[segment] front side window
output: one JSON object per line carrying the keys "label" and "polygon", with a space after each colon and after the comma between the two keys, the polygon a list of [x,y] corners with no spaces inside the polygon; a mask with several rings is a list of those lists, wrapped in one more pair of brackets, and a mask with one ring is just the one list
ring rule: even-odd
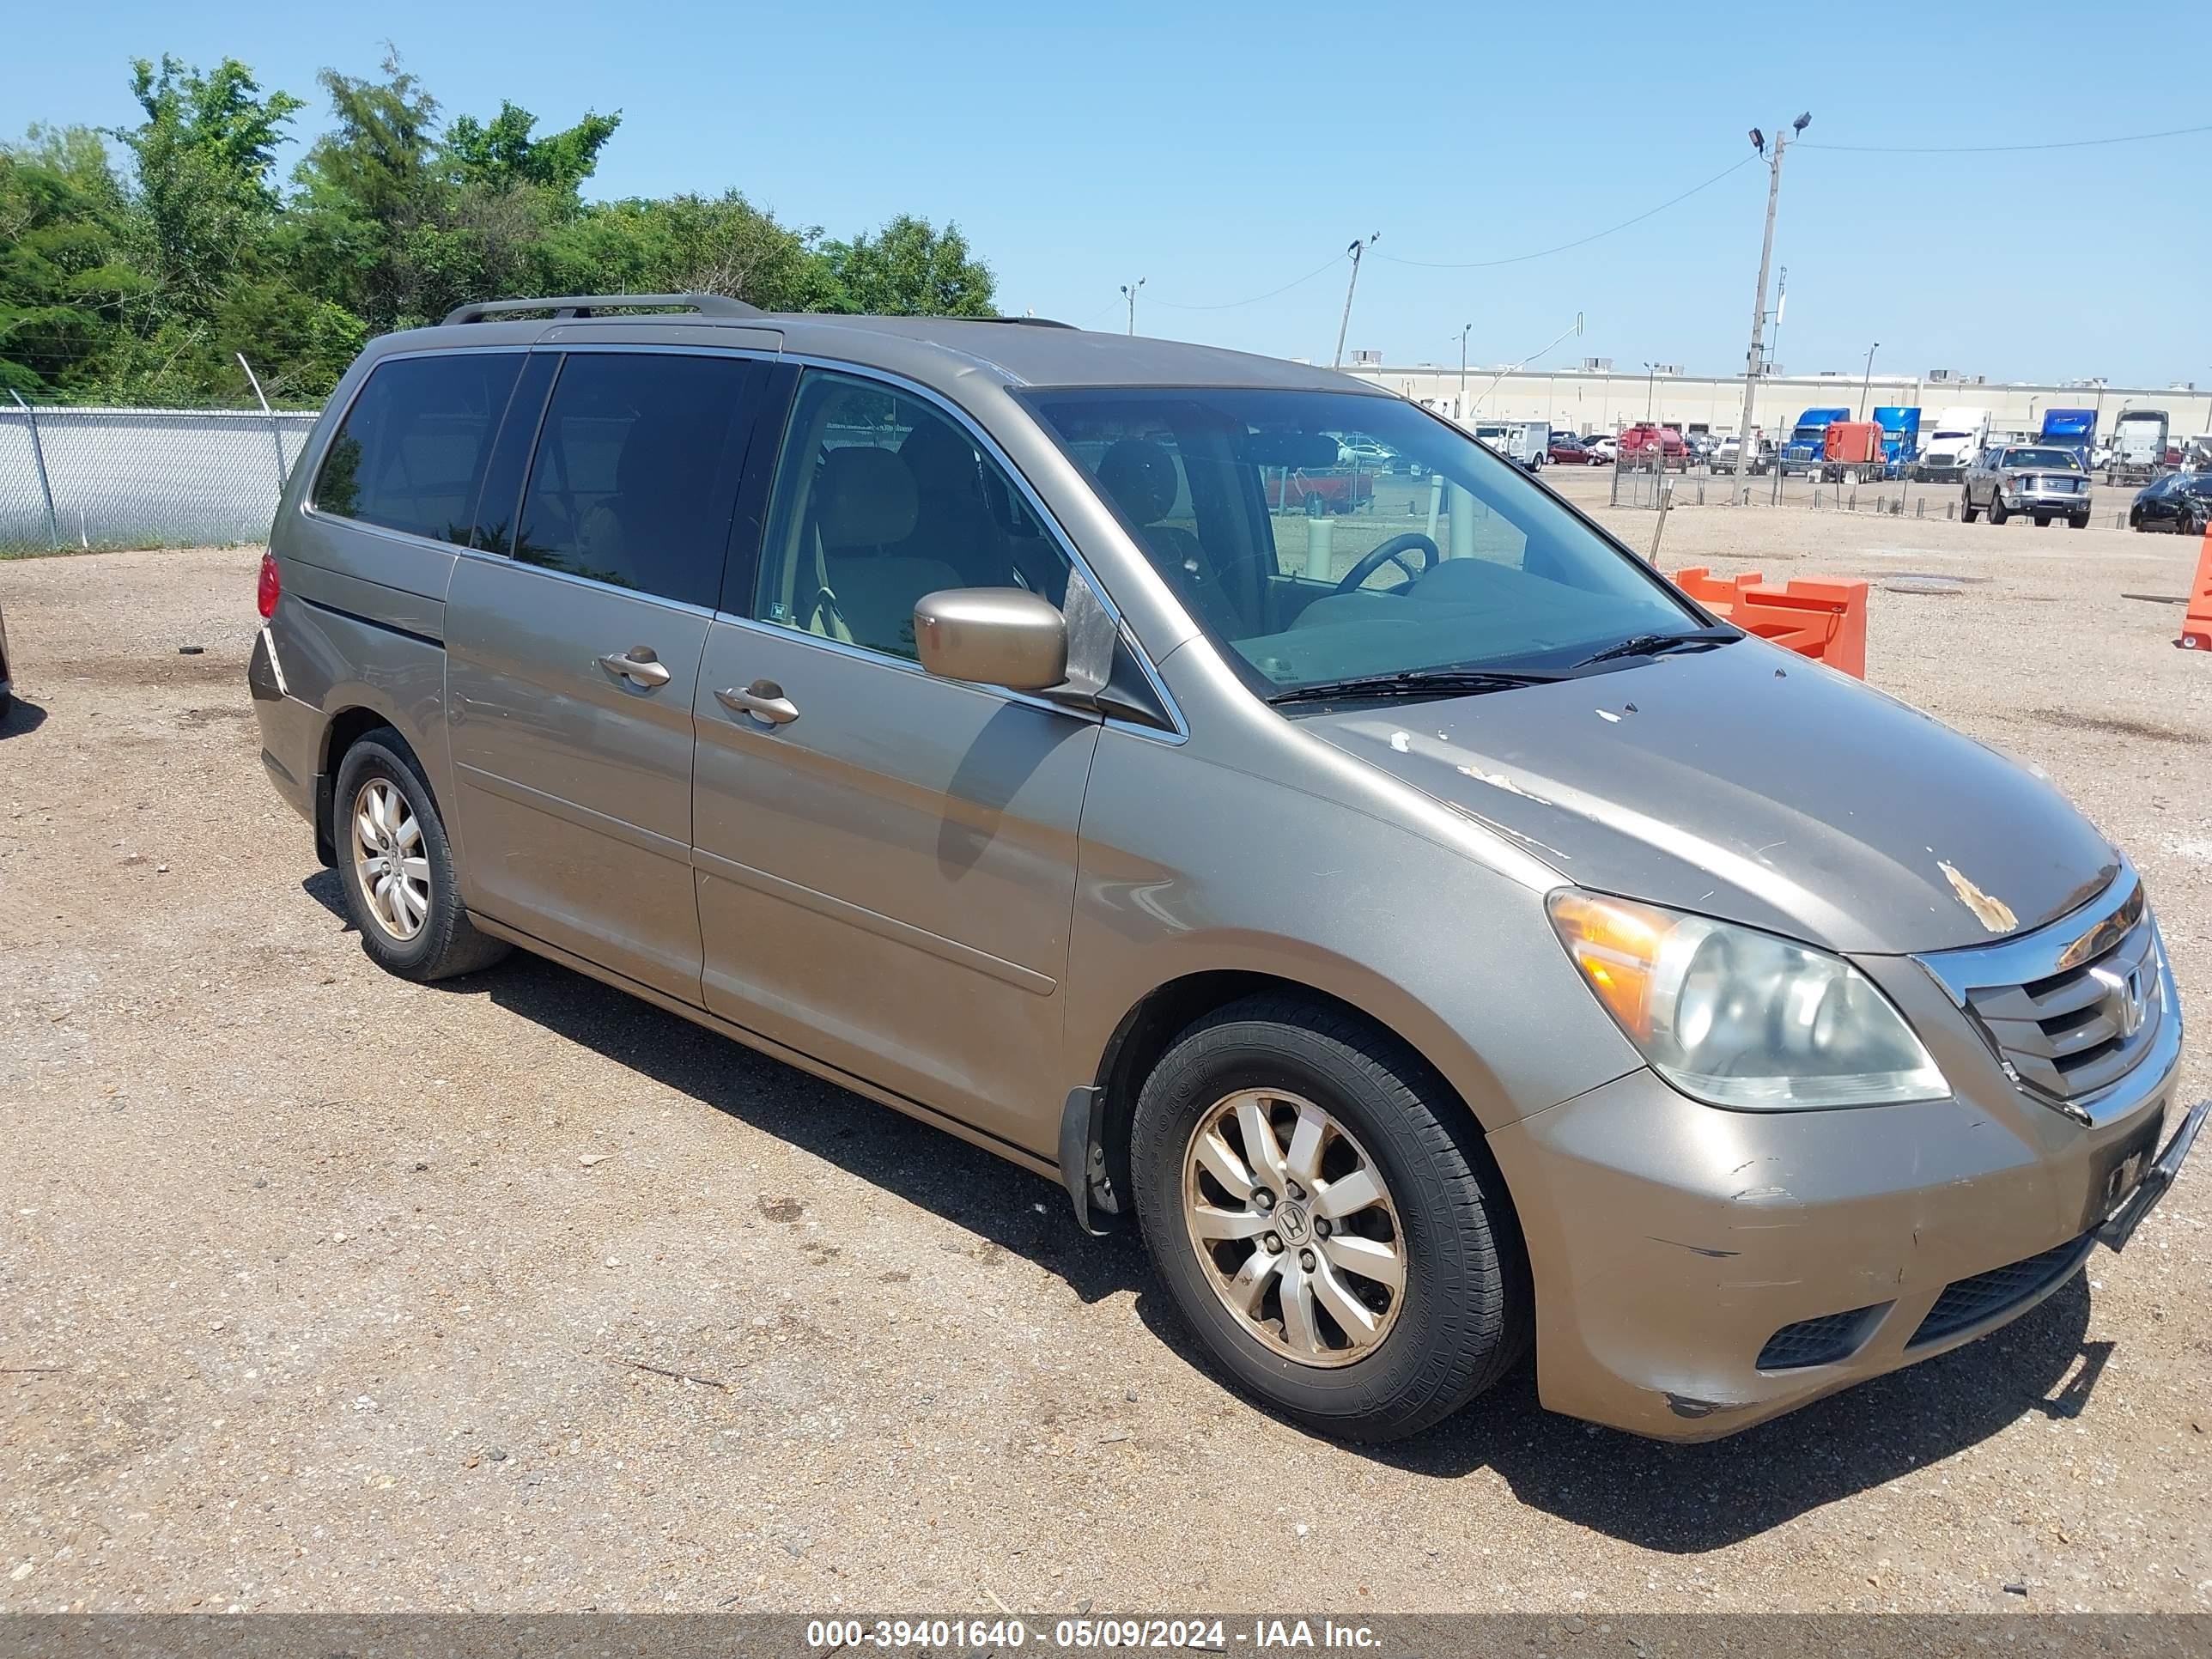
{"label": "front side window", "polygon": [[544,417],[512,552],[517,560],[665,599],[710,608],[717,603],[747,427],[744,393],[752,366],[732,357],[669,353],[574,352],[563,362]]}
{"label": "front side window", "polygon": [[[1661,579],[1598,533],[1521,470],[1457,428],[1401,400],[1346,392],[1243,388],[1066,388],[1027,392],[1028,404],[1089,477],[1188,610],[1255,691],[1268,696],[1351,679],[1447,670],[1545,674],[1579,667],[1591,653],[1643,635],[1698,630],[1703,622]],[[1354,466],[1340,460],[1344,439],[1355,432],[1385,452],[1381,460]]]}
{"label": "front side window", "polygon": [[442,541],[467,543],[489,453],[523,358],[519,352],[465,351],[442,356],[392,359],[375,367],[344,416],[315,480],[312,504],[320,513]]}
{"label": "front side window", "polygon": [[1006,473],[963,428],[930,404],[879,382],[810,370],[800,384],[775,482],[754,606],[757,619],[904,659],[916,659],[912,612],[918,599],[935,590],[974,586],[1019,586],[1063,605],[1072,568]]}

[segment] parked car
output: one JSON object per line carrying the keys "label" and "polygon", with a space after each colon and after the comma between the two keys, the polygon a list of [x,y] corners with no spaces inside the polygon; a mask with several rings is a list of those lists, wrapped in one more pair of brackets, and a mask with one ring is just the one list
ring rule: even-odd
{"label": "parked car", "polygon": [[2138,492],[2128,511],[2129,527],[2139,531],[2171,531],[2190,536],[2203,535],[2212,523],[2212,472],[2168,473]]}
{"label": "parked car", "polygon": [[1589,447],[1573,434],[1554,433],[1551,439],[1547,453],[1550,462],[1556,465],[1587,465],[1592,464],[1594,459]]}
{"label": "parked car", "polygon": [[[672,299],[687,315],[605,315],[586,296],[460,307],[441,325],[374,340],[339,382],[286,484],[263,564],[248,682],[270,780],[307,823],[369,957],[416,981],[485,969],[519,945],[1059,1181],[1085,1228],[1135,1227],[1170,1304],[1220,1373],[1293,1420],[1335,1436],[1387,1439],[1437,1422],[1534,1353],[1539,1398],[1552,1408],[1668,1439],[1721,1436],[2002,1326],[2073,1279],[2099,1241],[2118,1248],[2170,1184],[2208,1108],[2158,1141],[2179,1072],[2183,1024],[2160,938],[2133,866],[2045,780],[1906,706],[1717,621],[1601,528],[1447,421],[1347,376],[1181,344],[1011,321],[761,314],[731,300]],[[1327,525],[1294,550],[1256,504],[1268,473],[1331,465],[1347,428],[1441,473],[1451,488],[1447,552],[1423,532]]]}
{"label": "parked car", "polygon": [[1338,448],[1338,464],[1342,466],[1363,468],[1369,471],[1384,470],[1393,459],[1392,452],[1373,440],[1362,435],[1355,435],[1340,440]]}
{"label": "parked car", "polygon": [[2008,446],[1984,450],[1965,471],[1960,518],[1970,524],[1984,510],[1992,526],[2002,525],[2014,513],[2030,514],[2039,528],[2063,517],[2075,530],[2087,527],[2090,516],[2091,481],[2078,456],[2069,448],[2039,446]]}
{"label": "parked car", "polygon": [[1593,436],[1585,441],[1590,465],[1609,466],[1616,464],[1618,453],[1618,440],[1614,435],[1600,434]]}

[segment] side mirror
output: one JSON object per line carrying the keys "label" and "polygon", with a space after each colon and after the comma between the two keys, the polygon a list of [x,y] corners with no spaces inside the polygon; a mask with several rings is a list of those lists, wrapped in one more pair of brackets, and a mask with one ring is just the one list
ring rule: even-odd
{"label": "side mirror", "polygon": [[921,665],[929,672],[944,678],[1034,692],[1060,685],[1067,678],[1068,630],[1061,611],[1037,594],[1017,586],[938,590],[923,596],[914,607],[915,637]]}

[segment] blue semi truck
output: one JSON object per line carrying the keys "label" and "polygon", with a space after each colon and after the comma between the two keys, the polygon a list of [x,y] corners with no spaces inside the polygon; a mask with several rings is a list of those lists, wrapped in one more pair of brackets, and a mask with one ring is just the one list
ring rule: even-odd
{"label": "blue semi truck", "polygon": [[2044,411],[2039,441],[2044,446],[2065,447],[2076,454],[2084,471],[2088,469],[2094,450],[2098,412],[2093,409],[2069,409],[2052,408]]}
{"label": "blue semi truck", "polygon": [[1902,477],[1919,452],[1920,411],[1919,407],[1877,407],[1873,412],[1873,420],[1881,429],[1885,465],[1884,477],[1893,479]]}
{"label": "blue semi truck", "polygon": [[1800,415],[1781,453],[1780,470],[1786,475],[1799,472],[1815,473],[1824,460],[1826,430],[1832,422],[1850,420],[1852,412],[1848,407],[1808,408]]}

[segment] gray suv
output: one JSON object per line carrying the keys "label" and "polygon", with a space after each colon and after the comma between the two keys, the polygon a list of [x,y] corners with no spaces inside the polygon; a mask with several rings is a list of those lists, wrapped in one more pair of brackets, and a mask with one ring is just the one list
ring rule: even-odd
{"label": "gray suv", "polygon": [[[249,678],[269,776],[307,822],[373,958],[414,980],[483,969],[520,945],[1056,1180],[1086,1229],[1139,1228],[1171,1298],[1221,1373],[1279,1412],[1329,1434],[1385,1439],[1438,1421],[1533,1352],[1549,1407],[1669,1439],[1719,1436],[1991,1330],[2065,1283],[2100,1240],[2118,1248],[2170,1183],[2206,1109],[2194,1107],[2160,1151],[2183,1044],[2172,974],[2136,872],[2047,782],[1892,700],[1717,622],[1573,507],[1449,422],[1363,383],[1302,365],[1032,322],[762,315],[728,300],[632,296],[496,302],[372,343],[337,389],[280,503]],[[1420,482],[1308,514],[1357,434]]]}

